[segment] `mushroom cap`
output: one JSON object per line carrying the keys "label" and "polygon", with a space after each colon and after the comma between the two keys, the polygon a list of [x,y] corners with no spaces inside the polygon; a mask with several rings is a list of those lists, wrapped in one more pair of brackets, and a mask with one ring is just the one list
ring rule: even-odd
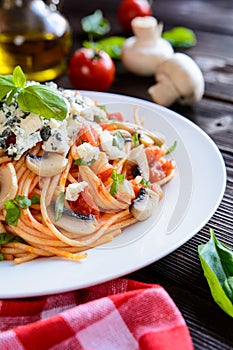
{"label": "mushroom cap", "polygon": [[62,171],[65,167],[68,161],[65,157],[64,155],[59,154],[55,152],[48,152],[41,156],[36,156],[32,154],[27,154],[26,158],[26,162],[27,166],[31,171],[40,176],[45,177],[49,177],[54,176],[62,172]]}
{"label": "mushroom cap", "polygon": [[163,62],[158,66],[156,74],[156,81],[160,84],[165,84],[169,87],[169,82],[172,86],[172,89],[177,92],[175,99],[172,103],[176,100],[182,104],[190,104],[201,99],[203,95],[204,91],[204,78],[202,73],[200,69],[193,59],[187,55],[182,53],[175,53],[173,57]]}

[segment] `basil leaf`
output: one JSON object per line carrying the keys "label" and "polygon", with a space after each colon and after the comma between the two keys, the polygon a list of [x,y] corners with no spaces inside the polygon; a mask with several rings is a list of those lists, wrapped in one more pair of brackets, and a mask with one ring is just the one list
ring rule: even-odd
{"label": "basil leaf", "polygon": [[30,199],[26,196],[15,196],[17,197],[15,199],[17,203],[20,208],[25,209],[27,208],[32,204]]}
{"label": "basil leaf", "polygon": [[140,145],[139,136],[138,134],[133,134],[132,136],[132,140],[134,144],[135,147],[138,147]]}
{"label": "basil leaf", "polygon": [[187,28],[183,27],[176,27],[168,31],[163,32],[162,37],[171,43],[171,45],[175,48],[188,48],[194,46],[196,43],[196,37],[193,31]]}
{"label": "basil leaf", "polygon": [[13,72],[13,79],[15,87],[17,87],[24,88],[26,85],[26,78],[20,66],[16,66]]}
{"label": "basil leaf", "polygon": [[20,216],[20,210],[18,206],[15,202],[14,200],[6,200],[4,204],[6,211],[6,215],[5,219],[7,223],[13,225],[13,226],[17,226],[17,223]]}
{"label": "basil leaf", "polygon": [[58,196],[55,203],[55,221],[58,221],[61,217],[63,212],[65,199],[65,193],[63,192],[61,192]]}
{"label": "basil leaf", "polygon": [[2,253],[0,253],[0,261],[4,261],[4,257]]}
{"label": "basil leaf", "polygon": [[78,165],[83,165],[90,166],[97,160],[94,158],[90,161],[87,162],[80,158],[76,159],[74,162],[74,164],[80,166]]}
{"label": "basil leaf", "polygon": [[14,90],[13,88],[7,97],[6,103],[9,104],[13,101],[12,100],[15,96],[18,91],[20,91],[20,88],[14,88]]}
{"label": "basil leaf", "polygon": [[198,250],[200,261],[211,292],[212,296],[215,301],[222,309],[225,312],[233,318],[232,280],[232,276],[228,276],[231,270],[229,266],[232,262],[232,255],[230,249],[225,246],[226,250],[224,248],[222,251],[222,243],[217,240],[214,234],[214,230],[210,230],[211,237],[209,241],[205,244],[199,245]]}
{"label": "basil leaf", "polygon": [[41,85],[30,85],[20,91],[18,97],[18,103],[20,108],[25,111],[29,111],[42,116],[48,119],[54,118],[58,120],[62,120],[66,117],[68,110],[67,104],[62,96],[48,87]]}
{"label": "basil leaf", "polygon": [[173,145],[169,148],[167,149],[166,154],[170,154],[173,150],[174,152],[174,148],[175,149],[177,145],[177,141],[174,141]]}
{"label": "basil leaf", "polygon": [[213,235],[217,252],[221,261],[225,274],[229,277],[229,276],[233,276],[233,251],[228,247],[224,244],[217,240],[213,232]]}
{"label": "basil leaf", "polygon": [[119,183],[123,183],[124,181],[124,175],[122,174],[118,174],[114,168],[111,176],[111,177],[113,180],[113,182],[110,189],[110,193],[112,196],[116,196],[115,195],[118,191],[118,187]]}
{"label": "basil leaf", "polygon": [[110,31],[110,25],[109,21],[105,18],[104,19],[102,11],[98,9],[92,14],[81,19],[81,24],[83,31],[95,37],[102,36],[106,34]]}
{"label": "basil leaf", "polygon": [[114,133],[113,138],[112,145],[115,146],[121,150],[123,150],[125,144],[125,140],[124,137],[120,131],[116,131],[118,132]]}
{"label": "basil leaf", "polygon": [[32,205],[35,204],[40,204],[40,197],[37,195],[33,195],[31,199],[31,203]]}
{"label": "basil leaf", "polygon": [[97,50],[101,50],[106,52],[107,53],[108,53],[111,58],[116,60],[120,60],[121,57],[122,47],[126,39],[125,37],[115,36],[110,36],[112,37],[105,38],[98,41],[97,42],[85,41],[82,44],[83,47],[88,48],[93,48]]}
{"label": "basil leaf", "polygon": [[0,76],[0,100],[1,100],[13,89],[15,89],[15,86],[13,80],[13,76],[11,75],[2,75],[4,76]]}
{"label": "basil leaf", "polygon": [[10,242],[20,241],[24,241],[21,238],[10,233],[6,232],[2,233],[0,233],[0,245],[6,244]]}
{"label": "basil leaf", "polygon": [[150,181],[147,180],[143,178],[140,182],[140,184],[141,184],[147,188],[150,188],[151,186],[151,185]]}

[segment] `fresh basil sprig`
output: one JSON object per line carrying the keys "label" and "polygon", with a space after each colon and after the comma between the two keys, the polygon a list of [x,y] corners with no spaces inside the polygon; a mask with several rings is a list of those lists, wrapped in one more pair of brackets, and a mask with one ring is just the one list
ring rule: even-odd
{"label": "fresh basil sprig", "polygon": [[113,180],[113,182],[110,189],[110,193],[112,196],[116,196],[115,195],[118,191],[118,189],[119,183],[123,183],[124,181],[124,175],[122,174],[118,174],[114,168],[111,176],[111,177]]}
{"label": "fresh basil sprig", "polygon": [[47,119],[53,118],[59,120],[63,120],[67,116],[68,108],[65,100],[59,92],[54,90],[48,86],[43,85],[39,84],[31,85],[26,86],[26,79],[24,74],[20,66],[14,68],[13,75],[4,75],[0,76],[0,98],[1,102],[7,95],[6,103],[10,104],[13,98],[15,98],[20,108],[24,111],[32,112],[40,115]]}
{"label": "fresh basil sprig", "polygon": [[210,229],[211,238],[206,244],[202,244],[198,246],[198,250],[199,256],[204,273],[208,283],[213,298],[218,305],[229,315],[233,318],[233,251],[228,247],[222,243],[215,237],[214,230]]}

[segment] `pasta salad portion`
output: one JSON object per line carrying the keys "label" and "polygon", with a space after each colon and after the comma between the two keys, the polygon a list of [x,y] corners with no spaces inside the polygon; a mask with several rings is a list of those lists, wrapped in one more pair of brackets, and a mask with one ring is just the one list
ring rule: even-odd
{"label": "pasta salad portion", "polygon": [[175,142],[169,149],[162,134],[152,132],[146,129],[138,116],[138,109],[136,105],[132,122],[127,121],[133,116],[123,115],[117,111],[113,113],[108,112],[107,108],[73,90],[60,89],[53,82],[43,85],[36,82],[25,82],[23,73],[18,67],[12,76],[0,77],[0,251],[0,260],[12,260],[17,264],[29,261],[39,257],[47,257],[56,256],[73,260],[79,260],[86,257],[88,249],[110,242],[128,226],[147,219],[151,215],[158,202],[163,199],[163,186],[171,180],[175,173],[175,163],[169,154],[175,148]]}

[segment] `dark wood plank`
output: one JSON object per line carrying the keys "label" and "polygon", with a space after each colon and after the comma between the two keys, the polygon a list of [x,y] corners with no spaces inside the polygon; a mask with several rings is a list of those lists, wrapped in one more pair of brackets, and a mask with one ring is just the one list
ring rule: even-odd
{"label": "dark wood plank", "polygon": [[[221,152],[225,161],[228,179],[225,194],[219,207],[209,222],[191,239],[181,247],[162,259],[142,269],[131,274],[128,277],[150,283],[160,283],[168,292],[182,313],[189,328],[195,348],[199,350],[228,350],[233,349],[232,319],[228,316],[216,305],[211,296],[208,285],[201,268],[197,252],[198,245],[209,241],[209,228],[213,228],[217,237],[233,249],[232,231],[233,217],[233,34],[233,0],[207,0],[203,1],[183,0],[167,0],[165,1],[154,1],[154,14],[159,20],[163,21],[166,29],[179,25],[186,26],[194,30],[197,36],[197,43],[193,48],[184,51],[196,61],[202,70],[205,78],[206,86],[204,98],[200,102],[188,107],[174,105],[170,108],[191,120],[198,125],[215,141]],[[83,0],[65,0],[63,8],[64,12],[70,20],[74,34],[74,49],[79,47],[84,37],[80,25],[80,19],[84,16],[91,13],[97,8],[101,8],[106,16],[111,20],[112,28],[111,34],[123,35],[116,17],[116,12],[119,0],[87,2]],[[150,100],[147,90],[154,82],[154,78],[144,78],[135,76],[127,72],[118,61],[116,79],[109,92],[128,95]],[[66,75],[57,80],[59,85],[67,88],[72,87]]]}

